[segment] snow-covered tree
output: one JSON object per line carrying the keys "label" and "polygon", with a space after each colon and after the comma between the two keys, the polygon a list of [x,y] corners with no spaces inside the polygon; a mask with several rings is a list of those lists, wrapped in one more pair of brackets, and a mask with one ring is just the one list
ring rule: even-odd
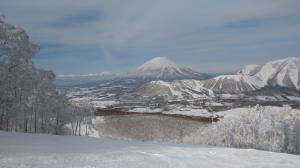
{"label": "snow-covered tree", "polygon": [[[1,14],[0,19],[0,130],[13,131],[50,133],[61,134],[66,132],[67,125],[73,122],[72,120],[78,120],[73,118],[71,109],[73,105],[69,102],[66,96],[57,90],[54,84],[55,74],[50,71],[41,70],[36,68],[32,60],[39,49],[38,45],[31,43],[29,38],[25,31],[21,28],[4,22],[4,18]],[[80,113],[82,120],[84,120],[92,114],[88,112],[86,113]]]}
{"label": "snow-covered tree", "polygon": [[72,134],[76,136],[88,135],[90,134],[90,130],[94,130],[92,122],[94,118],[94,112],[95,110],[90,102],[86,101],[81,101],[79,102],[73,102],[72,108],[71,111],[72,117],[71,126],[72,130]]}
{"label": "snow-covered tree", "polygon": [[300,115],[299,111],[292,109],[289,105],[279,108],[271,108],[258,105],[254,107],[249,107],[247,111],[240,111],[240,113],[230,117],[226,117],[220,121],[207,128],[203,129],[189,137],[184,141],[191,141],[194,143],[202,143],[211,145],[231,147],[260,149],[264,150],[280,152],[300,153]]}

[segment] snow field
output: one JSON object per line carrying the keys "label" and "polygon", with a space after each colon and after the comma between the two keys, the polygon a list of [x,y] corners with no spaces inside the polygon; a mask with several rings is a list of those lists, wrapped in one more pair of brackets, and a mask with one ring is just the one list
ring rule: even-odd
{"label": "snow field", "polygon": [[215,168],[219,167],[228,168],[240,167],[275,168],[298,168],[300,164],[300,156],[280,153],[275,153],[255,150],[243,149],[220,148],[197,145],[198,146],[188,145],[167,145],[148,143],[120,141],[114,140],[83,137],[60,136],[36,134],[12,133],[0,132],[0,167],[3,168],[48,168],[52,167],[61,168],[116,168],[120,167],[127,168],[171,168],[175,167],[184,168],[193,168],[206,167]]}

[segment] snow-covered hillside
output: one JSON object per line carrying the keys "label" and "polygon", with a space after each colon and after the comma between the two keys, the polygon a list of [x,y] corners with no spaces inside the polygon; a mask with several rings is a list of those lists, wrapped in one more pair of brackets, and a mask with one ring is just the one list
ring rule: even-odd
{"label": "snow-covered hillside", "polygon": [[147,78],[152,79],[164,80],[185,79],[206,79],[210,76],[209,75],[197,72],[192,70],[192,69],[180,66],[176,64],[176,63],[165,57],[157,57],[148,61],[142,65],[137,68],[137,69],[133,71],[128,74],[129,77],[133,77],[147,79]]}
{"label": "snow-covered hillside", "polygon": [[126,168],[152,168],[163,167],[192,168],[206,167],[215,168],[249,167],[280,168],[298,168],[300,164],[300,156],[280,153],[267,152],[249,149],[242,149],[220,148],[204,146],[188,145],[171,145],[121,141],[105,139],[101,139],[82,137],[76,137],[32,134],[12,133],[0,132],[0,168],[14,168],[18,167],[27,168],[48,168],[52,167],[59,168],[98,168],[117,168],[121,167]]}
{"label": "snow-covered hillside", "polygon": [[269,62],[263,65],[259,71],[254,75],[260,78],[266,84],[264,85],[275,86],[288,87],[293,88],[300,89],[300,57],[291,57],[293,58],[288,58]]}
{"label": "snow-covered hillside", "polygon": [[201,98],[199,97],[205,98],[209,98],[213,93],[209,90],[203,87],[201,81],[193,80],[182,80],[171,82],[160,81],[162,80],[158,81],[153,81],[143,85],[135,90],[135,91],[140,93],[141,95],[154,96],[165,96],[171,98],[183,98],[188,95],[194,98]]}
{"label": "snow-covered hillside", "polygon": [[241,69],[236,72],[236,74],[247,75],[251,76],[256,74],[261,68],[261,65],[253,64],[249,64],[251,65],[248,65]]}
{"label": "snow-covered hillside", "polygon": [[239,93],[253,91],[265,87],[282,87],[293,88],[299,90],[300,88],[300,57],[290,57],[292,58],[287,58],[279,60],[271,61],[263,65],[248,65],[244,68],[240,70],[234,75],[229,75],[219,76],[209,80],[205,81],[203,86],[210,89],[214,91],[223,92],[228,92],[232,93],[237,92]]}
{"label": "snow-covered hillside", "polygon": [[241,96],[243,92],[250,92],[262,87],[262,82],[255,77],[249,77],[241,75],[223,75],[211,79],[205,80],[179,80],[171,82],[161,81],[153,81],[145,84],[141,86],[134,90],[132,94],[136,94],[143,97],[156,97],[163,96],[169,100],[179,100],[186,99],[195,100],[199,98],[208,100],[214,98],[218,96],[226,98],[232,98]]}
{"label": "snow-covered hillside", "polygon": [[239,74],[247,76],[254,76],[261,80],[264,86],[272,86],[270,87],[276,86],[293,88],[300,89],[300,57],[289,57],[291,58],[287,58],[268,62],[266,64],[260,65],[249,65],[236,73]]}
{"label": "snow-covered hillside", "polygon": [[222,93],[239,93],[253,91],[258,89],[264,86],[264,85],[260,79],[255,76],[239,75],[223,75],[204,81],[203,82],[203,87],[206,88],[207,88],[215,92]]}

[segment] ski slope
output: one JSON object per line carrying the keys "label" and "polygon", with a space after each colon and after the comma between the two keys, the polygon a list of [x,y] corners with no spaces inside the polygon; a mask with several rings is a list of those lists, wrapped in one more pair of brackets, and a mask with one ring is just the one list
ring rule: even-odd
{"label": "ski slope", "polygon": [[148,143],[120,141],[107,139],[100,139],[85,137],[57,136],[51,135],[12,133],[0,132],[0,168],[30,168],[34,167],[39,168],[47,168],[51,167],[60,168],[115,168],[119,167],[126,168],[163,168],[167,167],[172,168],[195,168],[204,167],[215,168],[219,167],[226,168],[242,167],[287,168],[298,168],[300,164],[300,156],[280,153],[276,153],[247,149],[218,148],[214,147],[185,145],[172,145]]}

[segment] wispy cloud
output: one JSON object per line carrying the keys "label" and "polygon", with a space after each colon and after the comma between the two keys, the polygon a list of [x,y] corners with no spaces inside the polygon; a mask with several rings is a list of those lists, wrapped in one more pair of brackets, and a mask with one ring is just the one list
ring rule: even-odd
{"label": "wispy cloud", "polygon": [[67,16],[64,17],[64,18],[53,21],[54,22],[47,23],[46,27],[61,28],[67,28],[80,26],[82,25],[100,21],[104,18],[104,14],[101,13],[101,12],[94,10],[96,11],[81,11],[77,13]]}
{"label": "wispy cloud", "polygon": [[[153,56],[164,55],[202,71],[227,71],[247,63],[248,56],[253,58],[249,61],[259,62],[265,61],[271,54],[274,58],[288,56],[295,56],[300,50],[287,45],[277,46],[283,42],[295,44],[292,39],[300,39],[300,4],[298,0],[228,0],[224,1],[210,0],[189,0],[185,1],[179,0],[92,0],[87,1],[83,0],[29,0],[23,1],[11,0],[0,3],[0,10],[6,14],[9,21],[22,26],[28,31],[34,41],[44,44],[57,44],[76,48],[76,49],[88,47],[101,51],[93,53],[100,55],[96,58],[106,63],[118,62],[118,65],[125,64],[119,69],[132,67]],[[208,66],[217,60],[222,60],[225,66]],[[62,73],[66,70],[56,70]],[[70,66],[70,71],[75,69]],[[89,67],[83,67],[88,71]]]}

